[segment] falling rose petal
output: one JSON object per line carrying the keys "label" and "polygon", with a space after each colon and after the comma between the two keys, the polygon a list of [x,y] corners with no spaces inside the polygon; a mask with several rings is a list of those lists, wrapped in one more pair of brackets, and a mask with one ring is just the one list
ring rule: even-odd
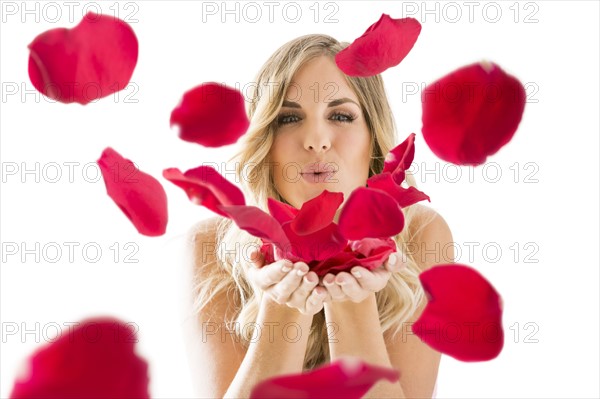
{"label": "falling rose petal", "polygon": [[457,70],[426,87],[422,94],[422,128],[423,138],[434,154],[441,159],[455,164],[476,166],[485,162],[487,157],[494,154],[511,140],[518,127],[524,111],[526,96],[525,89],[516,78],[506,73],[496,64],[484,62],[469,65]]}
{"label": "falling rose petal", "polygon": [[281,224],[290,221],[298,214],[299,210],[295,208],[290,205],[286,204],[269,197],[267,200],[267,204],[270,214]]}
{"label": "falling rose petal", "polygon": [[368,187],[380,190],[385,192],[395,199],[399,206],[403,208],[414,204],[425,199],[431,202],[429,196],[428,196],[414,187],[410,186],[406,188],[400,186],[395,183],[390,172],[377,174],[370,177],[367,181]]}
{"label": "falling rose petal", "polygon": [[54,341],[35,351],[27,362],[26,372],[15,381],[10,397],[12,399],[39,398],[51,399],[100,398],[149,398],[149,379],[147,362],[135,353],[136,333],[130,324],[111,318],[93,318],[85,320],[66,330]]}
{"label": "falling rose petal", "polygon": [[236,205],[225,206],[223,205],[216,205],[222,213],[233,220],[239,228],[246,231],[254,236],[275,244],[284,251],[289,251],[291,245],[284,231],[278,221],[270,215],[259,208],[254,206]]}
{"label": "falling rose petal", "polygon": [[288,222],[281,225],[291,244],[291,250],[292,254],[308,263],[314,260],[323,260],[335,255],[344,249],[348,241],[341,233],[337,224],[331,222],[324,228],[310,234],[304,235],[296,234],[291,225],[293,222]]}
{"label": "falling rose petal", "polygon": [[415,149],[414,146],[415,134],[411,133],[406,140],[391,150],[385,157],[384,166],[382,173],[388,172],[392,174],[392,178],[397,185],[400,185],[405,179],[405,171],[410,168],[414,158]]}
{"label": "falling rose petal", "polygon": [[339,192],[331,192],[325,189],[320,195],[304,203],[294,219],[291,223],[290,227],[297,235],[305,235],[313,233],[324,228],[332,222],[337,210],[343,201],[343,193]]}
{"label": "falling rose petal", "polygon": [[502,299],[492,285],[475,269],[461,264],[441,264],[433,267],[421,273],[419,277],[428,298],[428,302],[421,316],[412,326],[412,331],[431,347],[458,360],[468,362],[492,360],[502,351],[504,336],[502,325]]}
{"label": "falling rose petal", "polygon": [[170,168],[163,170],[163,177],[184,190],[192,202],[201,205],[222,216],[229,217],[227,213],[223,212],[217,205],[245,205],[245,199],[243,194],[240,189],[221,176],[218,171],[209,166],[201,166],[189,170],[182,174],[178,168]]}
{"label": "falling rose petal", "polygon": [[380,380],[386,380],[392,383],[398,381],[400,374],[398,370],[369,364],[356,357],[346,357],[304,373],[279,376],[262,381],[255,386],[250,395],[250,399],[257,399],[314,398],[341,398],[358,399],[362,397]]}
{"label": "falling rose petal", "polygon": [[125,22],[117,18],[88,12],[79,24],[72,29],[62,28],[51,29],[38,35],[28,46],[30,53],[28,64],[29,77],[35,89],[48,97],[63,103],[79,103],[83,105],[110,95],[127,87],[136,65],[138,56],[138,41],[131,27]]}
{"label": "falling rose petal", "polygon": [[235,143],[245,133],[249,126],[249,121],[245,109],[245,101],[243,95],[237,90],[221,84],[210,82],[196,87],[184,93],[183,98],[176,108],[171,112],[170,125],[179,125],[179,136],[182,140],[199,144],[206,147],[219,147]]}
{"label": "falling rose petal", "polygon": [[398,65],[412,49],[421,31],[421,25],[415,18],[392,19],[388,14],[382,14],[379,20],[368,28],[362,36],[358,38],[350,45],[338,53],[335,58],[336,65],[347,75],[366,77],[376,75],[391,67]]}
{"label": "falling rose petal", "polygon": [[357,240],[368,237],[378,238],[383,237],[389,237],[401,232],[404,226],[404,216],[395,199],[383,191],[366,187],[357,187],[351,194],[341,210],[339,218],[339,225],[341,233],[349,240]]}
{"label": "falling rose petal", "polygon": [[140,234],[148,236],[159,236],[165,233],[168,220],[167,196],[160,182],[153,177],[137,169],[134,163],[128,159],[124,158],[111,147],[107,147],[97,161],[102,174],[108,195],[117,205],[133,224]]}

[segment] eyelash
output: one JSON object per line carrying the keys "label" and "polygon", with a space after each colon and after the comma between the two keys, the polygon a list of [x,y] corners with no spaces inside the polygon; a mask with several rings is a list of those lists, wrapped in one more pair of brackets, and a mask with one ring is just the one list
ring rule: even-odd
{"label": "eyelash", "polygon": [[[356,118],[354,115],[342,112],[335,112],[331,117],[342,116],[346,118],[346,120],[336,120],[336,122],[347,123],[352,123]],[[299,118],[297,114],[291,113],[284,113],[278,117],[278,124],[281,125],[287,125],[295,122],[283,122],[284,119],[290,117],[294,117]]]}

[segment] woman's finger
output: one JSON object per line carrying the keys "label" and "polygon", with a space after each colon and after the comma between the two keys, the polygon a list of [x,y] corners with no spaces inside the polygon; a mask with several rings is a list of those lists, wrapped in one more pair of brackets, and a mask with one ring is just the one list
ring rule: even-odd
{"label": "woman's finger", "polygon": [[403,252],[396,252],[391,254],[388,258],[385,263],[385,267],[388,271],[393,272],[398,272],[403,269],[406,265],[406,258]]}
{"label": "woman's finger", "polygon": [[351,269],[352,276],[353,275],[361,288],[366,291],[376,292],[381,289],[381,278],[375,275],[369,270],[360,266],[356,266]]}
{"label": "woman's finger", "polygon": [[300,308],[304,306],[307,300],[313,289],[318,283],[318,277],[315,272],[310,271],[306,275],[302,277],[302,282],[300,286],[293,292],[290,299],[286,304],[291,307]]}
{"label": "woman's finger", "polygon": [[293,265],[293,269],[286,274],[281,280],[281,281],[274,285],[268,290],[276,301],[281,304],[284,304],[290,300],[293,293],[300,285],[303,277],[309,270],[309,266],[302,262],[298,262]]}
{"label": "woman's finger", "polygon": [[281,281],[292,269],[293,263],[290,261],[282,259],[258,269],[251,270],[252,278],[262,290],[266,290]]}
{"label": "woman's finger", "polygon": [[324,276],[323,280],[323,284],[327,290],[330,296],[332,301],[340,301],[345,299],[345,295],[339,285],[335,283],[335,276],[329,273]]}
{"label": "woman's finger", "polygon": [[311,293],[306,300],[305,305],[305,313],[310,314],[314,314],[320,311],[323,307],[323,303],[326,297],[326,289],[322,287],[318,286],[313,289]]}
{"label": "woman's finger", "polygon": [[362,289],[355,277],[348,273],[342,272],[336,278],[336,283],[341,287],[344,294],[352,300],[355,301],[361,300],[365,295],[365,290]]}

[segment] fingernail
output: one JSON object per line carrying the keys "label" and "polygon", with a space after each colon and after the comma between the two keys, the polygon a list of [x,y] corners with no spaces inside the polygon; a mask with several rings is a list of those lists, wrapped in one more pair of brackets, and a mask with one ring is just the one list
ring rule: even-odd
{"label": "fingernail", "polygon": [[309,284],[313,282],[307,277],[309,276],[305,276],[303,279],[303,281]]}
{"label": "fingernail", "polygon": [[282,272],[286,273],[290,271],[292,269],[292,265],[290,263],[286,262],[283,266],[281,270],[282,270]]}
{"label": "fingernail", "polygon": [[342,279],[343,280],[338,281],[338,284],[342,285],[346,284],[346,280]]}
{"label": "fingernail", "polygon": [[395,254],[391,254],[388,259],[388,263],[391,265],[394,265],[396,263],[397,259],[396,255]]}
{"label": "fingernail", "polygon": [[298,276],[302,276],[308,273],[308,270],[303,269],[299,269],[298,271],[297,269],[297,274]]}
{"label": "fingernail", "polygon": [[352,274],[356,277],[359,278],[361,277],[361,273],[357,270],[353,271],[352,270]]}

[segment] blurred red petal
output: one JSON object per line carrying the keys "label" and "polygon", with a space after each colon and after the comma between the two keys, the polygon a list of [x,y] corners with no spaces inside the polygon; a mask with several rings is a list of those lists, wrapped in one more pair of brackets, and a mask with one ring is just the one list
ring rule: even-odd
{"label": "blurred red petal", "polygon": [[230,217],[220,209],[217,205],[245,205],[245,199],[241,190],[219,174],[220,173],[210,166],[201,166],[189,170],[182,174],[180,170],[176,168],[170,168],[163,170],[163,177],[184,190],[192,202],[201,205],[222,216]]}
{"label": "blurred red petal", "polygon": [[140,234],[148,236],[159,236],[165,233],[168,220],[167,196],[160,182],[153,177],[137,169],[134,163],[128,159],[124,158],[111,147],[107,147],[103,152],[97,162],[101,171],[109,197],[116,203],[124,214],[128,217]]}
{"label": "blurred red petal", "polygon": [[339,220],[339,225],[341,233],[349,240],[359,240],[366,237],[379,238],[386,238],[397,234],[401,232],[404,226],[404,216],[395,199],[383,191],[366,187],[357,187],[351,194],[341,210]]}
{"label": "blurred red petal", "polygon": [[392,149],[385,157],[384,166],[382,173],[390,172],[393,179],[396,184],[399,185],[405,180],[405,171],[410,168],[414,158],[415,151],[414,146],[415,134],[411,133],[405,141]]}
{"label": "blurred red petal", "polygon": [[500,296],[491,284],[475,269],[461,264],[441,264],[420,273],[420,281],[428,297],[428,303],[419,319],[412,326],[412,331],[431,347],[442,353],[449,355],[461,361],[484,361],[493,359],[502,351],[504,336],[502,325],[502,304]]}
{"label": "blurred red petal", "polygon": [[392,19],[388,14],[382,14],[379,20],[368,28],[362,36],[358,38],[350,45],[338,53],[335,58],[336,64],[346,75],[366,77],[376,75],[391,67],[398,65],[412,49],[421,31],[421,24],[414,18]]}
{"label": "blurred red petal", "polygon": [[50,399],[103,398],[149,398],[148,363],[135,353],[136,333],[131,325],[112,318],[94,318],[85,320],[61,333],[56,340],[35,351],[27,361],[27,372],[16,380],[10,395],[10,399],[41,398]]}
{"label": "blurred red petal", "polygon": [[506,73],[496,64],[484,63],[475,63],[459,69],[427,86],[422,94],[422,104],[423,138],[434,154],[443,160],[459,165],[479,165],[485,162],[487,157],[494,154],[512,139],[522,118],[526,97],[525,89],[516,78]]}
{"label": "blurred red petal", "polygon": [[31,82],[37,90],[48,97],[63,103],[77,102],[83,105],[124,89],[128,85],[136,65],[138,56],[138,41],[131,27],[125,22],[112,16],[100,15],[88,12],[79,24],[72,29],[62,28],[51,29],[37,36],[28,46],[30,52],[28,71]]}
{"label": "blurred red petal", "polygon": [[326,227],[332,222],[337,210],[343,201],[343,193],[339,192],[331,192],[325,189],[321,194],[310,200],[305,202],[291,223],[290,227],[297,235],[305,235],[313,233]]}
{"label": "blurred red petal", "polygon": [[418,202],[426,199],[431,203],[429,196],[428,196],[411,185],[407,188],[402,187],[394,182],[391,173],[387,172],[385,173],[377,174],[370,177],[367,181],[368,187],[380,190],[385,192],[394,198],[400,207],[404,208]]}
{"label": "blurred red petal", "polygon": [[250,399],[257,399],[314,398],[341,398],[358,399],[362,397],[380,380],[384,379],[392,383],[398,381],[400,373],[396,369],[372,365],[354,357],[347,357],[303,373],[274,377],[261,382],[254,387],[250,395]]}
{"label": "blurred red petal", "polygon": [[290,243],[278,221],[270,215],[259,208],[254,206],[238,205],[232,205],[228,206],[218,205],[217,206],[225,216],[232,219],[240,229],[243,229],[254,236],[275,244],[285,251],[290,249]]}
{"label": "blurred red petal", "polygon": [[182,140],[199,144],[208,147],[219,147],[235,143],[245,133],[249,126],[249,121],[245,109],[245,100],[242,94],[237,90],[218,83],[209,82],[196,87],[184,93],[181,103],[171,112],[170,125],[179,125],[179,136]]}
{"label": "blurred red petal", "polygon": [[269,212],[280,224],[290,221],[298,214],[299,210],[290,205],[281,202],[269,197],[267,200]]}
{"label": "blurred red petal", "polygon": [[281,225],[291,244],[291,253],[305,262],[308,263],[314,260],[323,260],[335,255],[344,249],[347,244],[347,240],[341,233],[337,224],[331,222],[324,228],[310,234],[304,235],[295,234],[291,225],[292,222],[288,222]]}

